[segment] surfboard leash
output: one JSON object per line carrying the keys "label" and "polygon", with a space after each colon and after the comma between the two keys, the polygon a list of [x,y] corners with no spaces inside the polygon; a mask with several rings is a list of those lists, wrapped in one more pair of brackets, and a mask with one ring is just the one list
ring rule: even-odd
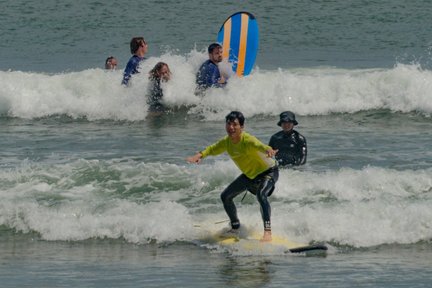
{"label": "surfboard leash", "polygon": [[241,200],[242,203],[245,198],[248,192],[247,190],[246,190],[244,195]]}

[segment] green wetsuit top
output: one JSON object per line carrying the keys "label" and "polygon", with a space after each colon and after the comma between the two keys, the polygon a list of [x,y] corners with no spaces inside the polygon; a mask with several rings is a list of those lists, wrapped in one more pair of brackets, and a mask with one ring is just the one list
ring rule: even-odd
{"label": "green wetsuit top", "polygon": [[218,155],[227,152],[232,160],[233,160],[239,169],[250,179],[254,179],[256,176],[274,166],[275,166],[275,160],[266,156],[266,151],[272,148],[264,144],[255,137],[245,132],[242,132],[241,139],[238,143],[234,144],[231,139],[227,136],[224,137],[215,143],[207,147],[202,151],[200,152],[203,158],[209,155]]}

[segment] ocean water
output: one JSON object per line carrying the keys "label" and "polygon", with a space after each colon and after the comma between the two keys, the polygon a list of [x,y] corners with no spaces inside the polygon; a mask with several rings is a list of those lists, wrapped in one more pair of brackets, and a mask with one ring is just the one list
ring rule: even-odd
{"label": "ocean water", "polygon": [[[0,287],[218,287],[430,287],[432,259],[432,60],[431,1],[227,1],[219,2],[193,0],[182,3],[174,1],[17,1],[0,1],[0,202]],[[227,218],[219,198],[221,191],[240,173],[226,155],[206,159],[199,165],[187,164],[184,159],[225,135],[223,117],[231,110],[241,110],[246,116],[245,129],[265,142],[280,129],[276,124],[281,111],[290,110],[296,113],[299,123],[296,129],[306,137],[309,151],[307,164],[295,169],[281,170],[276,192],[271,196],[273,232],[302,243],[321,242],[330,246],[327,257],[307,257],[282,253],[264,254],[259,251],[242,251],[220,247],[204,240],[208,234],[227,226]],[[260,47],[255,68],[251,75],[242,79],[232,78],[225,89],[211,89],[203,99],[194,95],[194,73],[206,58],[205,48],[215,39],[220,26],[227,17],[237,11],[249,11],[256,16],[260,30]],[[147,72],[159,61],[168,62],[173,78],[164,85],[164,101],[171,111],[161,117],[148,117],[145,93],[148,85]],[[122,70],[129,57],[129,39],[142,34],[149,43],[148,57],[128,88],[121,87]],[[256,200],[250,195],[236,200],[240,219],[246,228],[260,231],[262,225]],[[106,72],[102,69],[105,58],[111,54],[119,58],[119,70]]]}

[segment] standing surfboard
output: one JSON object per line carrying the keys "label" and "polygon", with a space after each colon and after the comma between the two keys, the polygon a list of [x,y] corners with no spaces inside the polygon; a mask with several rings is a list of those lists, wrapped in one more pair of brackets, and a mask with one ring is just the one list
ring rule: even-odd
{"label": "standing surfboard", "polygon": [[284,253],[301,253],[307,256],[326,256],[328,248],[325,244],[315,244],[311,245],[294,242],[284,237],[276,235],[272,236],[272,241],[268,242],[261,242],[260,240],[263,235],[255,232],[245,238],[232,236],[230,237],[224,237],[220,235],[215,235],[216,242],[221,246],[230,247],[238,251],[245,252],[252,252],[273,253],[277,251],[284,251]]}
{"label": "standing surfboard", "polygon": [[202,243],[205,245],[217,245],[218,247],[225,248],[229,251],[250,255],[257,254],[299,253],[308,256],[326,256],[328,248],[325,244],[308,244],[295,242],[281,235],[278,235],[273,233],[271,242],[262,242],[260,241],[263,235],[262,232],[242,225],[239,230],[235,235],[231,234],[226,235],[227,228],[218,228],[208,223],[194,225],[195,228],[201,229],[202,235],[197,243]]}
{"label": "standing surfboard", "polygon": [[258,25],[255,17],[251,13],[245,12],[237,12],[230,16],[223,24],[220,29],[216,40],[223,46],[223,58],[228,60],[231,63],[233,71],[240,77],[248,75],[251,71],[255,62],[258,50],[259,38]]}

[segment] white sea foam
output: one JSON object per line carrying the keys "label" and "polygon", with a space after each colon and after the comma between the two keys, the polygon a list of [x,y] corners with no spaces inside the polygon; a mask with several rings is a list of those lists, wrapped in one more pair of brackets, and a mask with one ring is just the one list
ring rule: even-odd
{"label": "white sea foam", "polygon": [[427,115],[432,114],[432,72],[417,65],[398,65],[390,69],[378,69],[348,70],[332,68],[284,69],[265,71],[256,68],[250,76],[242,78],[231,77],[227,86],[223,89],[210,89],[205,97],[201,98],[195,95],[195,72],[206,58],[205,54],[193,50],[188,55],[179,55],[167,53],[159,57],[150,58],[141,64],[141,73],[133,77],[131,87],[126,88],[121,86],[122,71],[109,72],[99,69],[93,69],[77,72],[50,75],[38,73],[14,71],[0,71],[0,114],[16,117],[27,118],[43,117],[58,114],[64,114],[75,118],[86,117],[91,120],[98,119],[144,120],[147,114],[146,93],[148,84],[147,73],[159,60],[169,64],[173,75],[171,81],[163,85],[165,103],[169,106],[194,106],[189,111],[201,114],[207,119],[220,119],[230,110],[237,109],[243,111],[247,117],[260,114],[275,115],[286,109],[294,110],[300,115],[324,115],[332,113],[351,113],[364,110],[379,109],[406,112],[418,111]]}
{"label": "white sea foam", "polygon": [[[82,240],[92,238],[123,238],[130,243],[146,243],[152,239],[162,243],[176,241],[194,241],[210,231],[220,230],[228,224],[219,196],[222,190],[239,173],[230,161],[225,160],[198,165],[182,166],[158,163],[141,163],[120,160],[104,161],[90,161],[81,160],[70,163],[50,165],[26,164],[20,168],[0,171],[0,182],[5,184],[0,193],[0,225],[26,233],[31,231],[39,233],[44,240]],[[432,169],[402,171],[373,167],[366,167],[360,170],[347,169],[325,172],[282,170],[274,195],[270,199],[272,206],[272,220],[274,233],[286,236],[298,242],[325,241],[357,247],[364,247],[392,243],[412,243],[432,239],[432,213],[430,207],[432,203]],[[241,196],[236,199],[240,220],[246,227],[260,231],[262,227],[258,203],[250,193],[241,203]]]}

